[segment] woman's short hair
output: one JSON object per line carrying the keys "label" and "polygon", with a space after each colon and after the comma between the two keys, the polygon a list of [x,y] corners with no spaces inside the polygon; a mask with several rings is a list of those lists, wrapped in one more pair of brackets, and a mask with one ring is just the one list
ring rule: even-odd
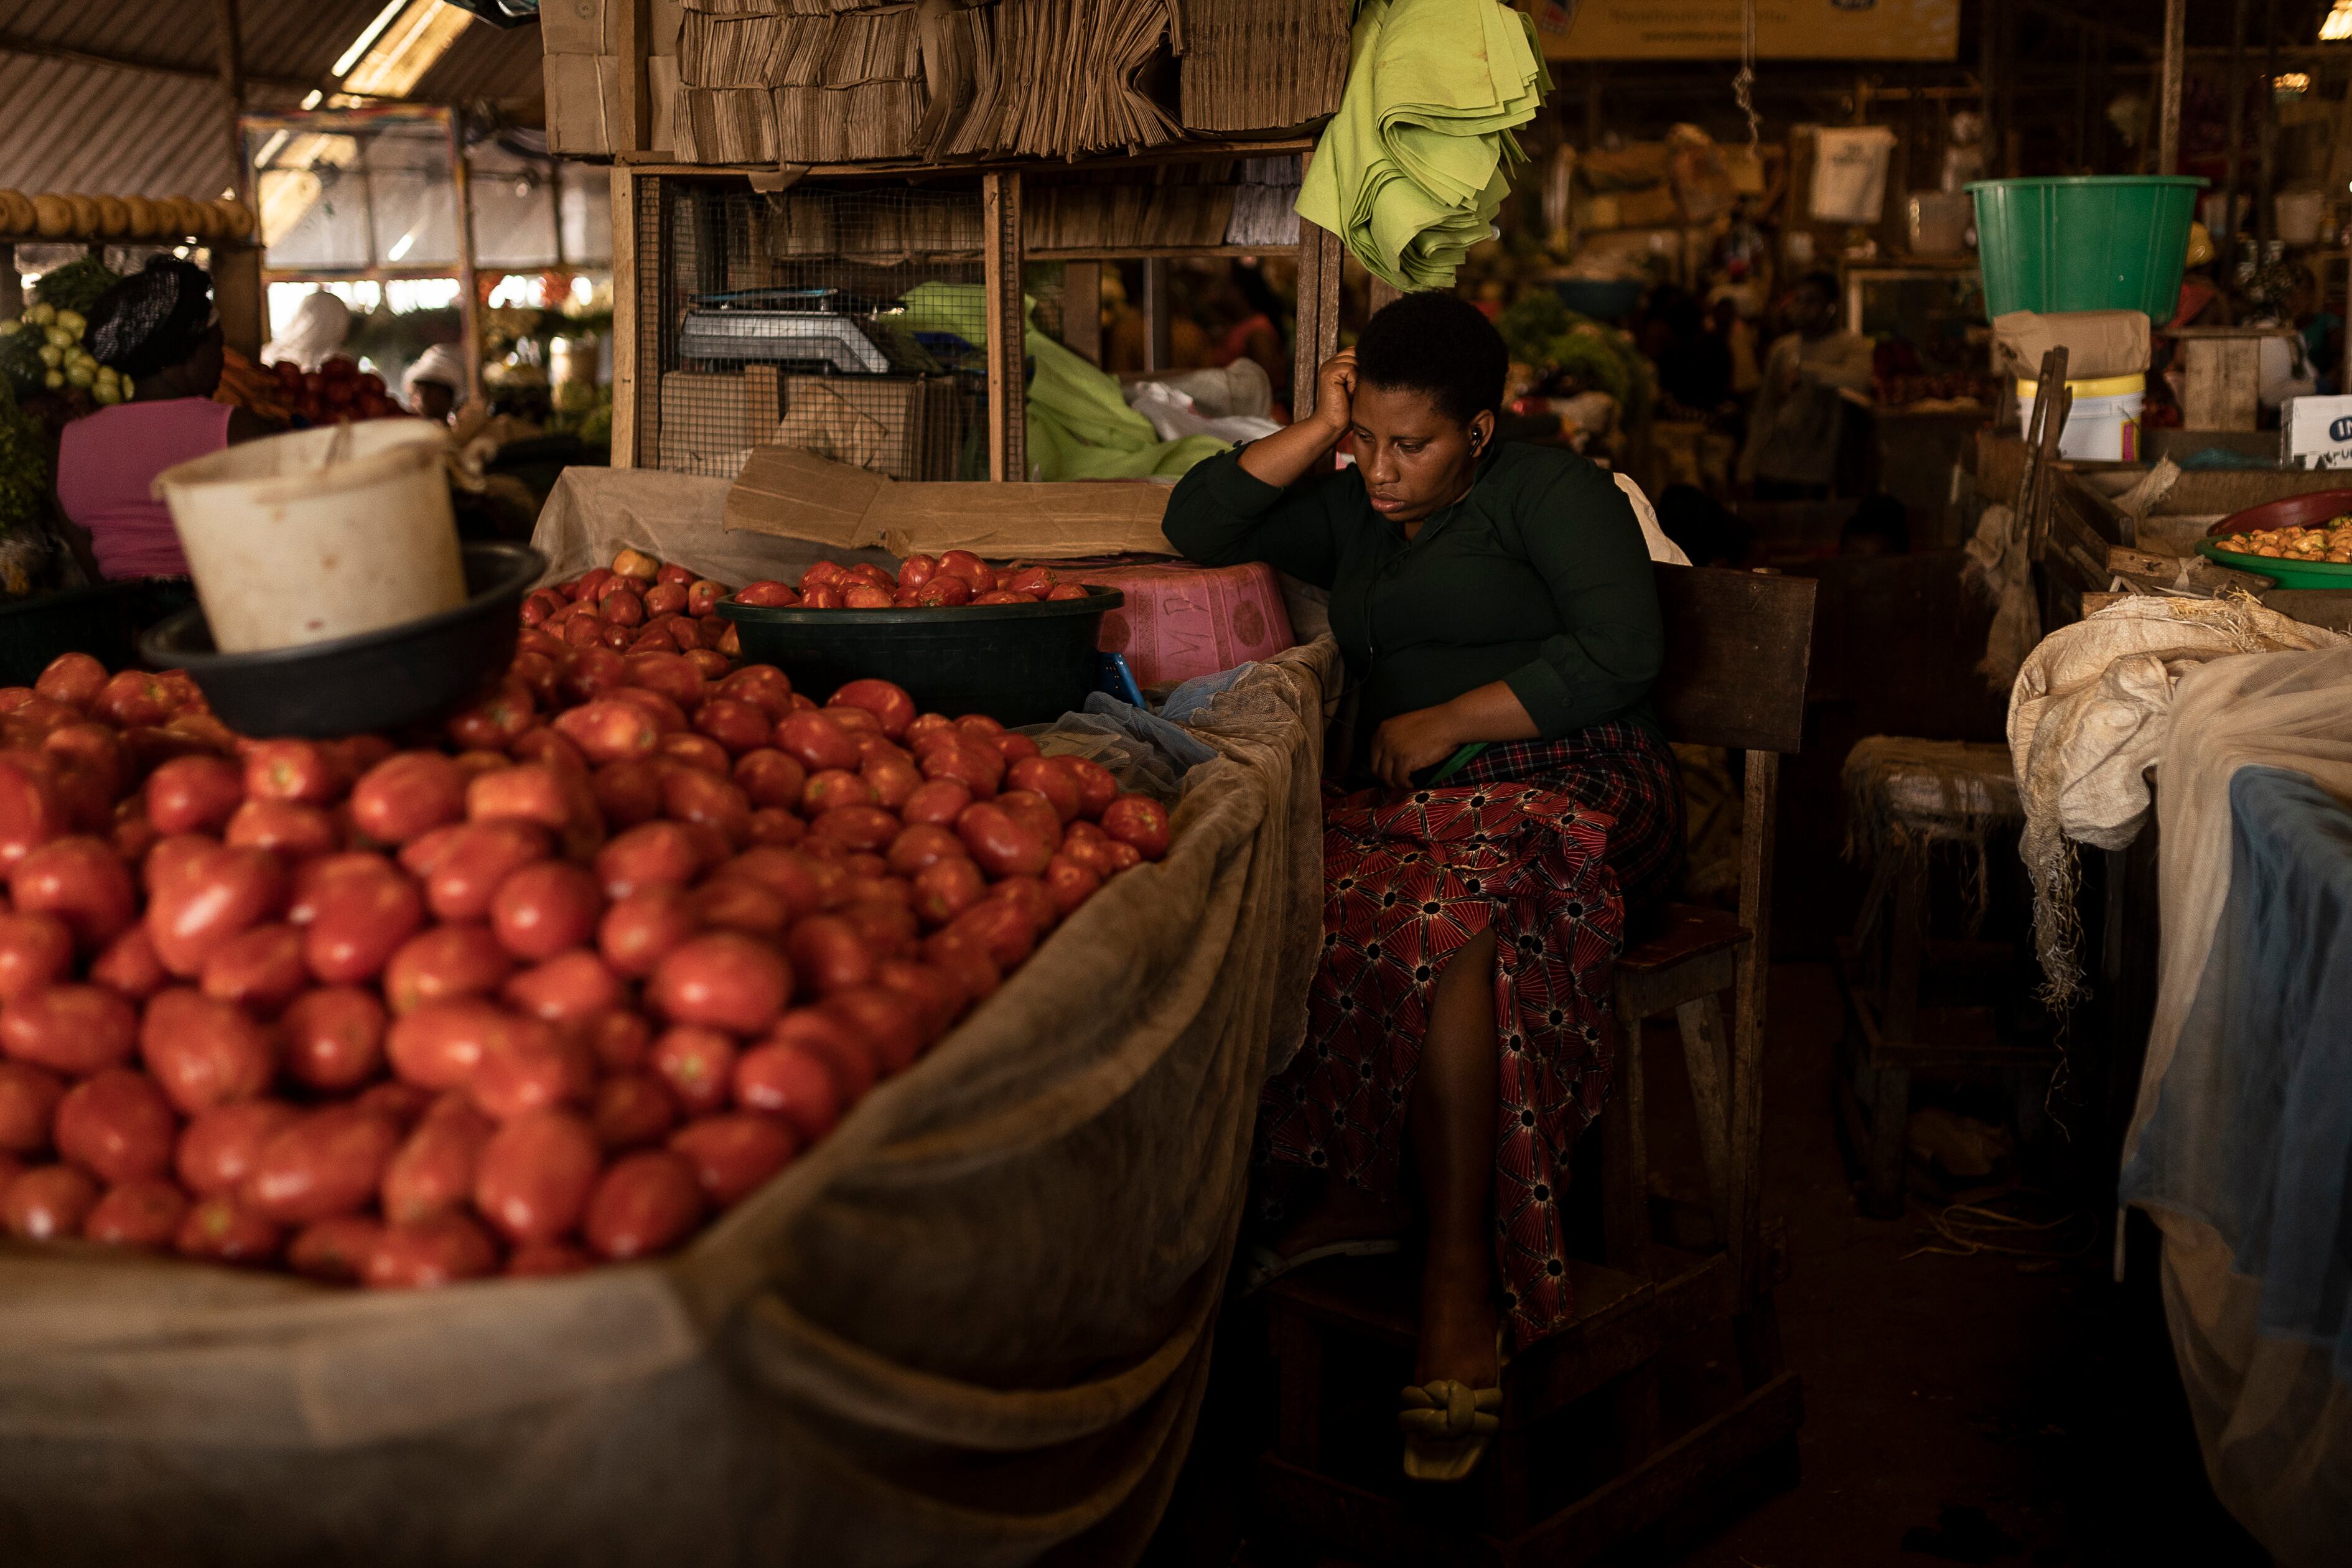
{"label": "woman's short hair", "polygon": [[87,337],[94,359],[140,380],[188,360],[201,346],[215,322],[210,275],[191,262],[166,256],[151,257],[145,268],[113,285],[93,303],[88,314]]}
{"label": "woman's short hair", "polygon": [[1476,307],[1455,295],[1433,289],[1404,294],[1373,315],[1356,344],[1357,371],[1363,384],[1387,389],[1407,389],[1425,394],[1446,417],[1465,425],[1480,414],[1499,410],[1508,372],[1508,353],[1496,328]]}

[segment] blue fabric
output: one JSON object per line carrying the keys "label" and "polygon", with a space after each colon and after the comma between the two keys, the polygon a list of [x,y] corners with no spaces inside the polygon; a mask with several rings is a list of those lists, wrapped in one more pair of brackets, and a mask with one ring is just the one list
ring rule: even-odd
{"label": "blue fabric", "polygon": [[1255,665],[1255,661],[1248,661],[1229,669],[1189,679],[1176,686],[1158,709],[1160,715],[1172,722],[1188,723],[1217,696],[1231,689]]}
{"label": "blue fabric", "polygon": [[2231,781],[2233,837],[2230,890],[2204,973],[2152,1114],[2120,1183],[2123,1200],[2179,1210],[2209,1224],[2232,1250],[2236,1272],[2260,1281],[2259,1331],[2326,1348],[2337,1381],[2352,1386],[2352,812],[2307,776],[2277,768],[2242,768]]}
{"label": "blue fabric", "polygon": [[1098,690],[1087,696],[1084,712],[1108,718],[1136,737],[1146,741],[1176,763],[1181,772],[1216,759],[1219,752],[1182,727]]}

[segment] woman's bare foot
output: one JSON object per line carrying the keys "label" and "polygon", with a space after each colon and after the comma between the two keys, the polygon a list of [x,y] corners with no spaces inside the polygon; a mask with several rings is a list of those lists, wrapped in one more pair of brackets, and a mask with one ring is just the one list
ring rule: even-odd
{"label": "woman's bare foot", "polygon": [[1340,1242],[1399,1237],[1409,1226],[1411,1211],[1400,1204],[1380,1200],[1334,1175],[1326,1183],[1316,1203],[1272,1241],[1272,1249],[1286,1258],[1296,1258],[1315,1248]]}
{"label": "woman's bare foot", "polygon": [[1499,1320],[1491,1283],[1494,1263],[1491,1250],[1482,1247],[1459,1258],[1444,1257],[1433,1250],[1423,1266],[1420,1332],[1415,1376],[1420,1384],[1450,1378],[1474,1389],[1497,1386],[1500,1370],[1496,1336]]}

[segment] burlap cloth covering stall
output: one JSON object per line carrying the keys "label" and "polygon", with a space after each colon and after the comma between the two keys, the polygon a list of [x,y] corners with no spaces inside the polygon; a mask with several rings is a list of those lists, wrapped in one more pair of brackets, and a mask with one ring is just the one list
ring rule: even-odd
{"label": "burlap cloth covering stall", "polygon": [[[2028,661],[2014,697],[2009,728],[2029,817],[2026,854],[2039,882],[2074,838],[2119,848],[2137,832],[2151,804],[2142,772],[2157,766],[2161,925],[2158,994],[2139,1096],[2123,1153],[2129,1163],[2165,1085],[2211,958],[2231,874],[2231,778],[2244,766],[2275,766],[2308,775],[2341,798],[2352,798],[2352,650],[2344,638],[2239,602],[2131,599],[2048,638]],[[2203,1218],[2175,1207],[2149,1205],[2165,1237],[2163,1283],[2176,1357],[2214,1491],[2283,1564],[2340,1563],[2352,1517],[2352,1393],[2335,1379],[2325,1348],[2258,1331],[2263,1281],[2234,1270],[2231,1247]],[[2071,875],[2063,890],[2071,921]]]}
{"label": "burlap cloth covering stall", "polygon": [[1328,640],[1262,662],[1194,721],[1223,756],[1190,774],[1168,858],[1108,883],[965,1024],[908,1073],[877,1089],[824,1142],[674,1260],[565,1277],[383,1295],[314,1287],[290,1278],[66,1249],[0,1248],[0,1563],[21,1563],[1120,1564],[1142,1551],[1188,1446],[1244,1187],[1252,1117],[1268,1058],[1299,1038],[1320,912],[1318,767],[1325,694],[1338,666]]}

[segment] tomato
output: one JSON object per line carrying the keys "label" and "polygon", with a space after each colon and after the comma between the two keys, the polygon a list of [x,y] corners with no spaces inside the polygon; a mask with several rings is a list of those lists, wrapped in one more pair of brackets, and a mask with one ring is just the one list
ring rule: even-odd
{"label": "tomato", "polygon": [[114,991],[93,985],[60,984],[13,999],[0,1012],[0,1049],[16,1059],[71,1076],[84,1076],[120,1065],[130,1059],[138,1031],[138,1016],[127,1000]]}
{"label": "tomato", "polygon": [[66,831],[68,826],[65,807],[50,780],[50,770],[41,765],[47,760],[9,751],[0,753],[0,869],[7,868],[32,848]]}
{"label": "tomato", "polygon": [[322,747],[305,740],[280,740],[257,742],[244,757],[243,792],[247,799],[316,805],[331,804],[341,795],[343,782],[338,768]]}
{"label": "tomato", "polygon": [[711,879],[691,895],[696,914],[706,927],[738,931],[755,936],[778,937],[790,918],[786,904],[776,893],[746,877],[719,875]]}
{"label": "tomato", "polygon": [[968,858],[961,837],[944,827],[926,823],[905,827],[891,842],[885,857],[891,872],[909,879],[926,868],[945,859]]}
{"label": "tomato", "polygon": [[666,696],[689,713],[698,708],[708,696],[708,684],[697,666],[677,653],[646,652],[628,655],[626,661],[628,685]]}
{"label": "tomato", "polygon": [[684,612],[689,596],[685,584],[662,583],[648,590],[645,596],[645,607],[650,616],[674,615]]}
{"label": "tomato", "polygon": [[401,847],[398,851],[398,864],[401,869],[416,878],[428,878],[467,824],[452,823],[432,828]]}
{"label": "tomato", "polygon": [[157,677],[143,671],[123,670],[111,677],[90,704],[91,714],[124,729],[159,724],[181,704],[179,699]]}
{"label": "tomato", "polygon": [[732,770],[733,779],[754,807],[794,807],[799,804],[810,774],[799,761],[776,749],[763,747],[748,752],[737,760]]}
{"label": "tomato", "polygon": [[952,738],[944,738],[934,743],[926,743],[918,759],[918,768],[929,781],[951,780],[963,785],[975,799],[987,800],[994,795],[1003,784],[1006,763],[993,749]]}
{"label": "tomato", "polygon": [[643,1067],[650,1056],[653,1038],[653,1026],[641,1015],[634,1011],[615,1011],[593,1019],[580,1021],[565,1026],[584,1041],[606,1072],[630,1072]]}
{"label": "tomato", "polygon": [[608,763],[652,754],[659,743],[661,731],[653,714],[636,704],[606,697],[559,713],[552,723],[557,732],[572,742],[592,763]]}
{"label": "tomato", "polygon": [[651,754],[600,766],[590,775],[593,798],[610,828],[625,829],[654,819],[661,815],[662,804],[660,786],[662,765],[657,756]]}
{"label": "tomato", "polygon": [[27,1063],[0,1060],[0,1152],[21,1154],[37,1153],[47,1148],[58,1106],[65,1092],[64,1085],[55,1075]]}
{"label": "tomato", "polygon": [[786,847],[802,842],[806,835],[806,824],[798,816],[787,811],[774,808],[757,808],[751,813],[748,821],[749,842],[754,846]]}
{"label": "tomato", "polygon": [[721,696],[707,700],[698,711],[692,723],[695,731],[723,746],[731,754],[743,755],[767,747],[774,723],[763,709],[749,701]]}
{"label": "tomato", "polygon": [[844,706],[823,709],[822,712],[838,727],[851,734],[859,742],[862,760],[865,744],[869,741],[882,741],[880,721],[874,714],[862,709]]}
{"label": "tomato", "polygon": [[503,984],[514,967],[511,960],[486,928],[469,925],[447,925],[429,929],[401,945],[385,966],[383,986],[386,1001],[394,1014],[406,1014],[425,1004],[488,994]]}
{"label": "tomato", "polygon": [[636,979],[650,975],[662,958],[688,940],[699,928],[699,918],[689,898],[678,886],[659,884],[618,897],[600,920],[597,948],[610,966],[620,974]]}
{"label": "tomato", "polygon": [[971,996],[962,980],[954,973],[929,963],[905,959],[891,959],[877,966],[876,983],[906,997],[917,1006],[926,1037],[934,1039],[946,1033],[969,1005]]}
{"label": "tomato", "polygon": [[698,579],[687,586],[686,612],[698,616],[714,615],[718,605],[729,592],[725,584],[711,579]]}
{"label": "tomato", "polygon": [[950,550],[938,558],[938,574],[957,577],[968,582],[978,591],[994,586],[994,572],[974,553],[961,550]]}
{"label": "tomato", "polygon": [[555,1024],[580,1022],[628,1004],[626,987],[602,958],[584,949],[573,949],[511,976],[501,992],[508,1004],[530,1017]]}
{"label": "tomato", "polygon": [[177,1126],[171,1106],[151,1079],[131,1069],[117,1068],[99,1072],[67,1092],[58,1105],[53,1130],[59,1156],[110,1184],[159,1176],[170,1168]]}
{"label": "tomato", "polygon": [[489,1275],[499,1267],[497,1245],[480,1225],[461,1214],[446,1213],[413,1222],[385,1226],[366,1256],[361,1279],[370,1289],[435,1288]]}
{"label": "tomato", "polygon": [[144,921],[159,959],[173,974],[194,976],[213,952],[228,940],[275,914],[283,903],[286,884],[279,861],[269,851],[224,847],[199,854],[152,892]]}
{"label": "tomato", "polygon": [[914,912],[926,923],[934,927],[947,924],[979,902],[986,890],[985,878],[974,862],[960,853],[918,869],[912,879]]}
{"label": "tomato", "polygon": [[894,1074],[909,1066],[933,1037],[926,1032],[924,1010],[905,994],[877,984],[839,991],[819,1004],[824,1011],[845,1023],[875,1058],[884,1075]]}
{"label": "tomato", "polygon": [[771,580],[761,580],[745,585],[736,591],[733,596],[734,602],[747,606],[790,606],[799,603],[801,596],[791,585]]}
{"label": "tomato", "polygon": [[452,761],[437,752],[410,752],[396,754],[371,767],[356,783],[350,795],[353,822],[368,837],[386,844],[404,844],[437,826],[460,820],[465,813],[465,778]]}
{"label": "tomato", "polygon": [[712,828],[725,836],[730,851],[748,841],[750,805],[742,790],[727,777],[723,769],[716,773],[693,767],[670,767],[661,773],[660,784],[665,816],[674,820]]}
{"label": "tomato", "polygon": [[561,832],[572,818],[572,798],[566,774],[548,765],[534,763],[513,766],[482,773],[470,781],[467,790],[467,816],[473,823],[516,821]]}
{"label": "tomato", "polygon": [[598,616],[610,625],[622,627],[634,627],[642,624],[646,617],[646,608],[642,595],[625,588],[604,595],[598,605]]}
{"label": "tomato", "polygon": [[916,705],[905,689],[890,682],[871,679],[849,680],[835,691],[827,705],[861,709],[873,714],[879,723],[882,733],[894,740],[904,735],[909,723],[917,717]]}
{"label": "tomato", "polygon": [[1007,771],[1007,782],[1014,790],[1034,793],[1051,803],[1060,823],[1066,824],[1082,816],[1083,797],[1077,782],[1062,764],[1066,759],[1030,756],[1013,762]]}
{"label": "tomato", "polygon": [[1057,854],[1049,860],[1044,878],[1044,885],[1059,917],[1066,918],[1072,913],[1099,889],[1101,878],[1094,869],[1065,854]]}
{"label": "tomato", "polygon": [[286,1262],[292,1270],[308,1277],[333,1283],[356,1283],[362,1279],[368,1258],[379,1243],[385,1228],[382,1222],[369,1215],[339,1215],[313,1223],[298,1233],[286,1251]]}
{"label": "tomato", "polygon": [[279,802],[248,800],[231,816],[223,837],[231,846],[271,850],[294,860],[328,854],[337,848],[341,839],[331,815],[319,807]]}
{"label": "tomato", "polygon": [[1120,795],[1102,812],[1101,827],[1112,840],[1130,845],[1145,860],[1158,860],[1165,855],[1170,840],[1169,813],[1159,802],[1139,795]]}
{"label": "tomato", "polygon": [[394,1019],[385,1037],[385,1052],[392,1068],[400,1080],[430,1092],[462,1088],[493,1041],[504,1037],[519,1022],[501,1008],[483,1001],[468,999],[429,1003]]}
{"label": "tomato", "polygon": [[349,1104],[311,1110],[263,1144],[257,1162],[237,1188],[238,1198],[275,1224],[299,1225],[358,1210],[375,1197],[386,1168],[403,1140],[398,1124],[387,1117]]}
{"label": "tomato", "polygon": [[824,811],[810,824],[810,836],[814,839],[857,852],[877,850],[890,843],[901,830],[900,819],[892,813],[872,805],[844,805]]}
{"label": "tomato", "polygon": [[116,800],[122,795],[128,763],[124,743],[114,730],[99,723],[68,723],[51,731],[43,742],[44,751],[81,781],[66,792],[79,801],[85,790],[90,797],[86,803],[92,815],[87,826],[94,831],[111,825]]}
{"label": "tomato", "polygon": [[673,1023],[703,1026],[740,1035],[754,1035],[767,1028],[791,997],[794,975],[783,958],[771,944],[736,931],[719,931],[694,937],[666,954],[656,966],[647,988],[647,1000]]}
{"label": "tomato", "polygon": [[[896,954],[913,945],[920,929],[917,916],[906,899],[886,896],[857,900],[844,907],[842,916],[856,930],[877,960]],[[865,884],[882,893],[889,884],[876,882]]]}
{"label": "tomato", "polygon": [[967,944],[986,954],[1001,972],[1016,968],[1034,950],[1038,931],[1022,910],[1008,901],[984,899],[930,937],[925,955]]}
{"label": "tomato", "polygon": [[839,916],[820,914],[803,919],[792,927],[785,947],[795,974],[819,995],[870,982],[875,958],[866,939],[850,921]]}
{"label": "tomato", "polygon": [[33,688],[39,695],[77,709],[87,709],[98,697],[109,679],[104,666],[89,653],[66,652],[55,658],[40,673]]}
{"label": "tomato", "polygon": [[732,1084],[735,1101],[744,1110],[779,1115],[791,1124],[804,1145],[824,1136],[838,1121],[843,1109],[833,1068],[819,1055],[793,1044],[768,1043],[746,1053],[735,1063]]}
{"label": "tomato", "polygon": [[475,1190],[476,1208],[512,1243],[552,1241],[572,1231],[584,1211],[601,1163],[601,1152],[588,1122],[569,1110],[542,1110],[523,1115],[502,1125],[482,1151]]}
{"label": "tomato", "polygon": [[287,1074],[297,1082],[323,1092],[346,1092],[371,1079],[383,1066],[387,1016],[373,992],[340,985],[308,991],[289,1004],[278,1023]]}
{"label": "tomato", "polygon": [[146,814],[158,831],[166,834],[218,830],[245,798],[244,772],[235,763],[215,755],[181,756],[160,765],[149,777],[144,787]]}
{"label": "tomato", "polygon": [[480,1153],[496,1130],[496,1123],[463,1095],[450,1094],[438,1100],[409,1133],[385,1166],[378,1192],[384,1218],[394,1224],[413,1222],[460,1208],[471,1201]]}
{"label": "tomato", "polygon": [[304,935],[290,923],[270,922],[249,929],[215,950],[200,971],[199,986],[205,995],[239,1005],[260,1017],[273,1018],[312,982],[304,959]]}
{"label": "tomato", "polygon": [[854,736],[830,715],[808,710],[792,712],[777,722],[772,735],[775,746],[813,773],[829,769],[855,771],[863,761]]}
{"label": "tomato", "polygon": [[488,908],[492,932],[512,955],[525,961],[545,960],[593,940],[605,903],[595,878],[583,868],[566,862],[542,860],[512,872],[499,885]]}
{"label": "tomato", "polygon": [[444,921],[472,921],[488,917],[498,889],[514,873],[546,858],[551,847],[546,831],[533,824],[517,821],[470,823],[452,837],[426,880],[425,901],[434,915]]}
{"label": "tomato", "polygon": [[526,1243],[513,1249],[508,1257],[504,1273],[511,1278],[543,1278],[576,1273],[590,1268],[594,1260],[581,1249],[561,1242]]}
{"label": "tomato", "polygon": [[608,1077],[597,1087],[592,1111],[592,1125],[601,1144],[607,1150],[625,1149],[661,1142],[677,1121],[677,1102],[661,1076],[645,1072],[625,1072]]}
{"label": "tomato", "polygon": [[877,805],[892,811],[898,811],[920,790],[927,787],[927,782],[911,761],[898,758],[869,758],[863,766],[862,775],[871,786]]}
{"label": "tomato", "polygon": [[726,1035],[709,1028],[680,1025],[667,1031],[656,1041],[650,1065],[688,1116],[708,1114],[724,1107],[729,1099],[730,1078],[737,1057],[734,1042]]}
{"label": "tomato", "polygon": [[373,979],[425,922],[425,900],[414,882],[380,860],[373,868],[359,864],[324,880],[311,896],[312,917],[304,933],[304,956],[313,974],[328,984],[351,984]]}
{"label": "tomato", "polygon": [[836,768],[826,768],[810,774],[797,804],[803,813],[812,816],[840,806],[873,806],[877,803],[874,787],[858,773]]}
{"label": "tomato", "polygon": [[143,799],[134,797],[121,803],[109,841],[128,865],[141,865],[161,837],[144,816]]}
{"label": "tomato", "polygon": [[100,1196],[96,1184],[83,1172],[67,1164],[32,1167],[16,1175],[0,1194],[0,1220],[11,1235],[26,1241],[58,1240],[77,1237]]}
{"label": "tomato", "polygon": [[968,581],[961,577],[940,575],[935,577],[916,592],[913,602],[920,607],[948,607],[971,603],[976,594]]}
{"label": "tomato", "polygon": [[583,1231],[592,1249],[607,1259],[618,1261],[666,1253],[690,1234],[702,1216],[705,1200],[694,1169],[677,1153],[650,1149],[623,1157],[599,1178],[587,1206]]}
{"label": "tomato", "polygon": [[649,584],[657,579],[662,563],[658,559],[648,552],[625,548],[616,553],[611,570],[615,576]]}
{"label": "tomato", "polygon": [[980,801],[965,809],[957,820],[956,830],[975,863],[992,877],[1024,874],[1033,875],[1042,871],[1053,849],[1028,826],[998,805]]}
{"label": "tomato", "polygon": [[590,766],[578,747],[566,738],[551,729],[541,728],[532,730],[516,741],[509,749],[509,754],[520,763],[547,766],[567,773],[585,774]]}
{"label": "tomato", "polygon": [[670,1137],[668,1149],[685,1161],[708,1201],[717,1207],[727,1208],[752,1192],[792,1161],[800,1149],[796,1136],[780,1119],[736,1110],[692,1121]]}
{"label": "tomato", "polygon": [[11,1001],[54,983],[66,973],[73,955],[74,935],[63,921],[49,913],[0,912],[0,1002]]}
{"label": "tomato", "polygon": [[201,1196],[232,1192],[257,1164],[261,1150],[271,1139],[299,1120],[302,1112],[281,1100],[247,1100],[215,1107],[196,1114],[178,1135],[173,1166],[182,1184]]}
{"label": "tomato", "polygon": [[962,811],[974,798],[973,790],[966,784],[952,777],[933,777],[914,791],[898,809],[902,819],[911,825],[919,824],[943,827],[951,826]]}
{"label": "tomato", "polygon": [[183,1255],[240,1265],[263,1266],[276,1258],[285,1239],[279,1226],[235,1194],[224,1194],[206,1197],[189,1210],[174,1240],[175,1249]]}
{"label": "tomato", "polygon": [[172,1245],[191,1205],[187,1195],[169,1181],[152,1177],[124,1182],[110,1188],[89,1211],[80,1232],[86,1239],[100,1244],[157,1249]]}

